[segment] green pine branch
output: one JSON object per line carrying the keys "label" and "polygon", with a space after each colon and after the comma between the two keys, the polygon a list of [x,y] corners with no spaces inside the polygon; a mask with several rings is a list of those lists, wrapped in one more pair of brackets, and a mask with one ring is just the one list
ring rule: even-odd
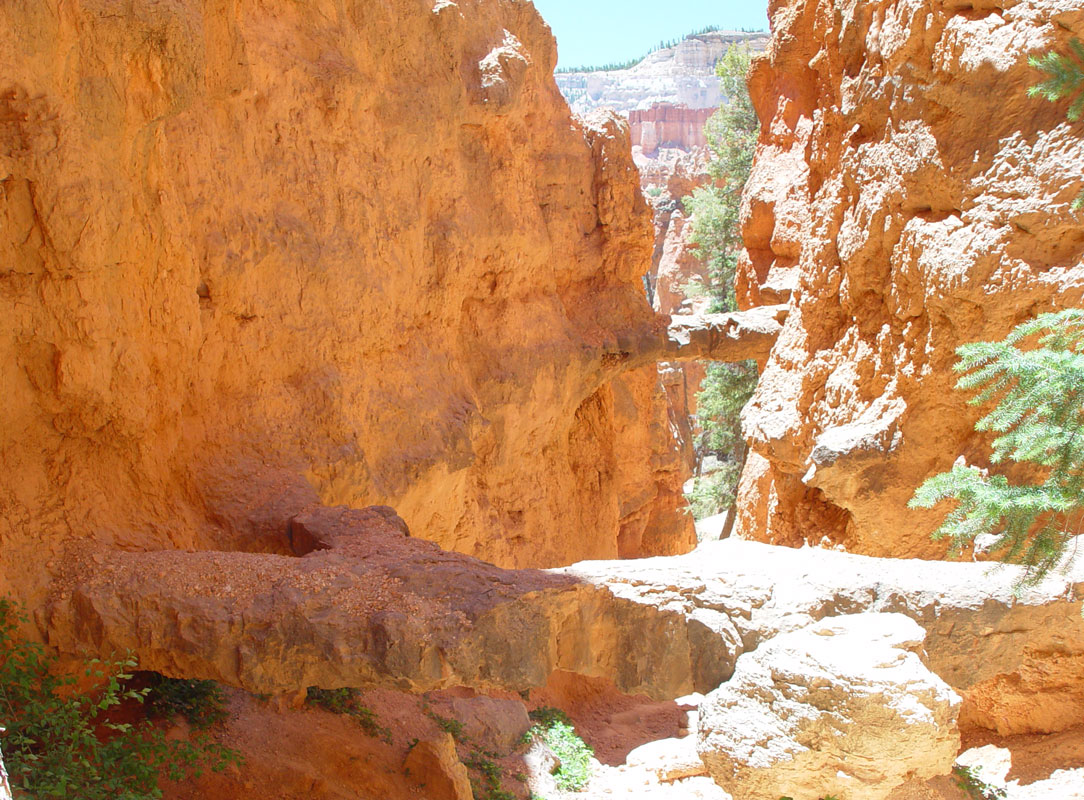
{"label": "green pine branch", "polygon": [[909,505],[928,509],[945,500],[956,500],[956,505],[933,535],[935,539],[948,538],[955,553],[967,548],[979,534],[996,533],[994,548],[1004,560],[1028,567],[1024,583],[1036,583],[1057,566],[1084,515],[1084,309],[1044,314],[1015,328],[1003,342],[978,342],[959,347],[956,371],[962,373],[956,387],[977,392],[968,402],[976,406],[995,402],[993,409],[979,420],[975,429],[998,434],[992,444],[991,464],[1031,464],[1044,478],[1035,483],[1016,485],[1003,476],[960,463],[922,483]]}
{"label": "green pine branch", "polygon": [[1051,51],[1043,55],[1029,57],[1029,64],[1046,73],[1048,77],[1044,81],[1029,88],[1028,95],[1042,97],[1052,102],[1059,102],[1064,99],[1072,99],[1067,114],[1069,121],[1078,121],[1084,113],[1084,43],[1074,37],[1069,44],[1071,55]]}

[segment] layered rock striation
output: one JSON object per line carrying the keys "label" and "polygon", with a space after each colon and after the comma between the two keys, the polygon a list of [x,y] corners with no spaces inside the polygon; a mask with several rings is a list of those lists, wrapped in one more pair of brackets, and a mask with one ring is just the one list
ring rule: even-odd
{"label": "layered rock striation", "polygon": [[715,109],[711,108],[696,109],[668,103],[657,103],[647,109],[629,111],[629,119],[632,147],[640,147],[643,155],[650,157],[658,153],[660,148],[670,148],[690,151],[708,146],[703,128]]}
{"label": "layered rock striation", "polygon": [[1071,36],[1084,34],[1084,11],[1077,4],[1047,0],[965,3],[836,0],[776,1],[771,4],[774,37],[769,53],[755,62],[749,83],[763,128],[741,215],[748,254],[738,274],[741,307],[775,302],[792,291],[791,313],[742,420],[752,451],[742,480],[736,529],[743,536],[790,544],[827,541],[867,554],[938,557],[945,549],[928,538],[945,511],[909,511],[905,505],[924,478],[948,468],[960,455],[984,467],[989,440],[972,427],[984,410],[967,406],[968,394],[953,390],[955,349],[964,342],[999,339],[1035,313],[1084,303],[1084,233],[1069,206],[1079,192],[1084,168],[1084,137],[1064,119],[1067,106],[1028,97],[1025,90],[1042,76],[1027,64],[1028,56],[1065,48]]}
{"label": "layered rock striation", "polygon": [[614,332],[654,325],[640,280],[651,253],[651,224],[629,153],[627,125],[609,115],[574,121],[553,82],[554,40],[531,4],[498,0],[399,0],[386,4],[211,4],[137,2],[112,15],[96,3],[7,5],[0,9],[0,292],[9,311],[0,324],[0,454],[7,476],[0,484],[0,590],[39,596],[67,538],[135,550],[264,550],[265,525],[236,522],[235,506],[274,504],[299,475],[326,504],[393,504],[417,536],[506,566],[551,565],[584,558],[682,551],[693,544],[692,522],[681,513],[679,451],[669,438],[654,365],[618,376],[600,354],[616,342]]}

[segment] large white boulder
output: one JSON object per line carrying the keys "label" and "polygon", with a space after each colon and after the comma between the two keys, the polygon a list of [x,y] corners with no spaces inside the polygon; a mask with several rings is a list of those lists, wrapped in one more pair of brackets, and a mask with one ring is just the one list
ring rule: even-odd
{"label": "large white boulder", "polygon": [[961,744],[957,724],[960,699],[946,683],[927,669],[920,656],[925,633],[917,623],[902,614],[865,613],[824,619],[800,630],[776,637],[738,659],[733,678],[708,695],[699,717],[698,751],[716,782],[737,800],[817,800],[828,795],[843,800],[882,800],[904,781],[948,774]]}

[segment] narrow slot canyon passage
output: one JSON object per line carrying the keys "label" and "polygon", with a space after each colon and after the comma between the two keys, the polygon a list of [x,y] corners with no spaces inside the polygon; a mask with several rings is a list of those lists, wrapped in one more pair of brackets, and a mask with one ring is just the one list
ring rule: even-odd
{"label": "narrow slot canyon passage", "polygon": [[[1084,7],[1076,0],[774,0],[743,4],[464,0],[255,2],[32,0],[0,6],[0,388],[0,800],[250,800],[1084,800],[1084,561],[1070,525],[1079,509],[1048,452],[1077,442],[1076,383],[1033,380],[1036,362],[1074,369],[1084,340],[1084,241],[1079,212],[1084,145],[1072,104],[1084,86]],[[955,548],[940,534],[952,503],[1031,498],[966,530]],[[977,404],[957,365],[977,342],[997,352],[979,367],[1005,379]],[[998,438],[1054,414],[1065,424],[1018,460]],[[1047,550],[1051,571],[998,562]],[[1019,411],[1003,431],[982,421],[1006,403]]]}

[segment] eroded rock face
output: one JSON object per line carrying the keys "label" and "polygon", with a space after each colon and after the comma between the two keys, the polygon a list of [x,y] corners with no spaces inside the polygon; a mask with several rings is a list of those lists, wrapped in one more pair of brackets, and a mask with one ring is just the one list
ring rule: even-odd
{"label": "eroded rock face", "polygon": [[710,689],[723,679],[735,657],[724,640],[710,635],[698,621],[613,596],[609,590],[565,574],[534,570],[505,570],[408,535],[402,521],[386,508],[361,509],[312,507],[290,519],[292,554],[157,551],[137,553],[85,546],[72,548],[39,619],[50,644],[67,654],[131,652],[142,668],[172,676],[211,679],[258,693],[289,693],[312,685],[327,688],[380,686],[415,692],[452,687],[519,691],[543,685],[556,669],[608,679],[622,690],[664,698]]}
{"label": "eroded rock face", "polygon": [[858,614],[828,619],[804,629],[779,636],[739,659],[733,678],[709,695],[701,707],[697,749],[715,780],[737,800],[776,800],[784,796],[807,800],[831,796],[846,800],[882,800],[908,779],[926,779],[949,773],[961,742],[956,723],[960,699],[945,682],[928,670],[920,657],[924,631],[916,622],[899,614]]}
{"label": "eroded rock face", "polygon": [[629,154],[626,124],[609,116],[573,121],[552,80],[555,43],[531,4],[501,0],[397,0],[387,3],[233,5],[138,2],[104,14],[98,3],[5,5],[0,15],[0,294],[8,311],[0,322],[0,454],[7,477],[0,485],[0,586],[29,598],[45,584],[46,565],[69,535],[131,549],[263,549],[227,520],[241,494],[274,503],[283,477],[303,475],[325,504],[393,504],[418,536],[507,566],[548,565],[619,554],[618,531],[635,514],[645,549],[621,553],[677,552],[693,544],[692,522],[676,513],[668,472],[624,469],[622,459],[647,464],[666,444],[621,436],[621,431],[656,415],[656,388],[646,377],[628,392],[601,379],[601,354],[618,330],[652,325],[640,280],[651,252],[650,220]]}
{"label": "eroded rock face", "polygon": [[989,442],[972,429],[982,410],[966,406],[967,394],[953,390],[955,349],[964,342],[999,339],[1032,314],[1084,303],[1084,232],[1068,206],[1080,191],[1084,139],[1065,119],[1066,106],[1026,97],[1026,88],[1040,77],[1025,61],[1084,33],[1084,8],[1058,0],[963,2],[864,0],[775,1],[770,5],[775,35],[768,55],[756,61],[749,85],[764,126],[741,215],[748,255],[738,280],[742,307],[776,301],[780,287],[793,286],[792,312],[742,421],[753,450],[741,486],[736,529],[741,535],[787,544],[826,540],[873,555],[938,557],[944,548],[928,539],[944,513],[909,511],[905,504],[926,477],[947,468],[962,454],[982,466]]}

